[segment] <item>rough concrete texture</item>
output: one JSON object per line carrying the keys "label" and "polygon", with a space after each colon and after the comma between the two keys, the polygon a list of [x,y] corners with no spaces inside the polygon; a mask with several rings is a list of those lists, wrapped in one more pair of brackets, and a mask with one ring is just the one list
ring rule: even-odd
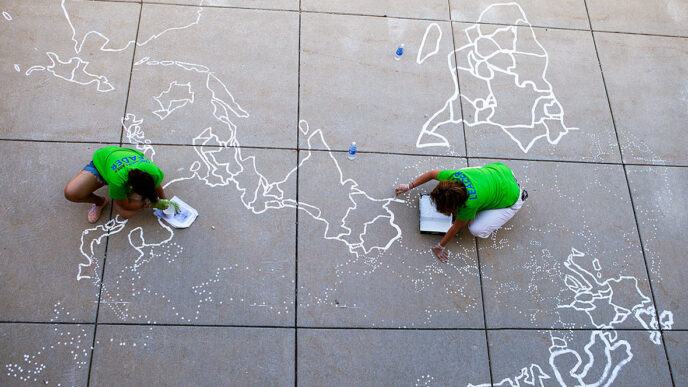
{"label": "rough concrete texture", "polygon": [[[298,15],[294,13],[263,12],[209,7],[201,11],[194,7],[173,7],[145,4],[143,8],[139,40],[153,39],[162,25],[172,28],[177,25],[189,26],[185,29],[169,31],[168,38],[137,48],[128,111],[130,120],[142,120],[147,139],[154,143],[191,145],[195,136],[210,126],[225,142],[230,131],[228,120],[240,128],[240,137],[236,140],[245,146],[296,147],[295,127],[297,120],[298,64]],[[232,34],[222,29],[222,25],[232,25]],[[244,76],[250,71],[253,76]]]}
{"label": "rough concrete texture", "polygon": [[[3,123],[0,129],[1,138],[73,141],[120,141],[120,122],[125,108],[133,48],[128,42],[136,38],[138,6],[124,3],[120,4],[96,2],[67,2],[62,9],[59,3],[3,1],[3,16],[0,26],[0,35],[6,37],[0,44],[0,68],[1,98],[0,113]],[[86,33],[94,29],[111,38],[107,41],[101,39],[84,39]],[[70,18],[66,19],[63,12],[68,12]]]}
{"label": "rough concrete texture", "polygon": [[172,4],[195,5],[203,4],[205,6],[251,8],[264,9],[287,10],[299,10],[299,0],[174,0],[170,1],[164,0],[143,0],[144,3],[159,3]]}
{"label": "rough concrete texture", "polygon": [[[569,163],[509,161],[516,177],[529,194],[524,206],[511,222],[488,239],[478,241],[482,270],[487,326],[492,327],[540,328],[544,327],[591,328],[611,326],[640,328],[642,323],[632,316],[625,315],[619,307],[630,310],[652,306],[645,267],[631,204],[622,167],[614,165],[597,165]],[[485,160],[476,161],[472,159],[468,163],[473,166],[483,165]]]}
{"label": "rough concrete texture", "polygon": [[607,31],[685,36],[688,32],[688,3],[683,1],[663,0],[649,3],[641,0],[631,0],[623,2],[613,2],[602,0],[590,0],[586,1],[593,29]]}
{"label": "rough concrete texture", "polygon": [[685,263],[685,253],[688,249],[688,243],[685,236],[685,230],[688,230],[688,205],[680,192],[686,192],[688,188],[688,170],[683,168],[627,166],[629,181],[640,228],[640,234],[658,307],[672,311],[676,329],[687,329],[688,307],[684,296],[688,290],[685,279],[688,274]]}
{"label": "rough concrete texture", "polygon": [[[64,198],[62,187],[77,174],[100,144],[60,144],[25,142],[0,142],[0,152],[6,160],[0,174],[4,184],[2,195],[4,204],[0,209],[0,233],[2,237],[2,253],[0,257],[0,314],[3,321],[72,322],[95,322],[95,313],[98,306],[99,277],[101,273],[105,238],[98,238],[97,231],[83,235],[83,239],[73,235],[73,230],[88,228],[87,212],[91,205],[68,203]],[[102,228],[106,219],[102,219],[94,228]],[[84,265],[81,280],[79,274],[81,265]],[[86,269],[89,258],[93,263]],[[37,173],[37,171],[51,171],[48,173]]]}
{"label": "rough concrete texture", "polygon": [[[456,46],[461,47],[456,53],[468,152],[469,156],[520,158],[526,152],[529,159],[556,159],[617,162],[621,159],[592,37],[589,32],[519,26],[483,25],[473,29],[470,24],[456,23],[454,27]],[[475,62],[474,56],[487,57],[486,62]],[[480,101],[493,97],[495,102],[487,103]],[[480,63],[473,71],[472,63]],[[515,44],[515,49],[505,46]],[[518,140],[518,147],[512,146]],[[575,72],[568,71],[573,67]]]}
{"label": "rough concrete texture", "polygon": [[[568,0],[558,1],[556,6],[552,6],[545,0],[526,0],[512,3],[517,3],[518,7],[507,6],[507,7],[496,5],[511,2],[497,2],[486,0],[473,1],[467,0],[450,0],[451,14],[452,20],[462,22],[481,22],[511,25],[519,25],[519,19],[525,20],[535,26],[587,29],[589,24],[586,12],[585,3],[577,0]],[[523,12],[518,12],[519,7]]]}
{"label": "rough concrete texture", "polygon": [[[0,152],[3,158],[0,212],[0,385],[418,385],[685,385],[687,312],[684,299],[687,208],[682,197],[687,189],[685,6],[681,2],[559,1],[524,0],[518,3],[451,1],[212,0],[35,2],[0,0]],[[429,250],[442,236],[419,234],[418,198],[436,185],[432,182],[395,197],[394,189],[429,170],[476,167],[495,161],[507,163],[529,196],[519,214],[485,240],[464,231],[448,245],[449,263],[440,263]],[[97,224],[86,223],[89,204],[68,203],[63,194],[64,185],[106,144],[136,148],[163,169],[166,196],[178,196],[200,212],[188,229],[174,229],[147,209],[126,221],[108,206]],[[346,150],[353,140],[359,145],[356,159],[349,161]],[[403,43],[405,52],[397,62],[393,53]]]}
{"label": "rough concrete texture", "polygon": [[601,65],[604,71],[610,103],[613,112],[625,163],[634,163],[664,165],[688,165],[688,139],[684,134],[688,128],[688,109],[686,109],[686,91],[688,87],[688,63],[685,59],[688,51],[688,41],[681,39],[653,36],[601,33],[597,33],[596,36]]}
{"label": "rough concrete texture", "polygon": [[6,323],[0,325],[0,356],[5,359],[0,377],[0,383],[4,386],[39,385],[57,385],[61,386],[86,385],[88,381],[89,366],[91,355],[91,346],[93,342],[94,326],[78,324],[54,324]]}
{"label": "rough concrete texture", "polygon": [[[129,220],[118,233],[109,238],[107,255],[108,263],[101,299],[100,321],[107,322],[228,324],[241,325],[294,325],[294,292],[295,210],[291,208],[263,212],[266,204],[248,196],[254,188],[248,171],[239,174],[235,181],[248,190],[242,197],[232,184],[222,185],[219,179],[199,181],[197,176],[204,171],[191,172],[191,164],[199,158],[193,147],[156,147],[155,163],[168,173],[165,178],[172,182],[166,190],[170,195],[176,195],[198,211],[200,215],[190,229],[174,230],[154,216],[139,216]],[[297,158],[295,152],[282,150],[249,150],[242,151],[242,157],[256,157],[258,170],[269,171],[267,178],[280,173],[285,176]],[[295,180],[282,185],[286,196],[295,197]],[[222,153],[233,153],[237,148],[224,148],[212,156],[218,161],[225,157]],[[216,150],[211,147],[203,147],[204,152]]]}
{"label": "rough concrete texture", "polygon": [[[416,20],[306,13],[302,16],[301,65],[300,73],[301,91],[301,117],[322,128],[332,149],[346,150],[352,141],[357,142],[360,151],[379,151],[400,153],[465,154],[461,125],[447,125],[440,133],[447,137],[449,147],[421,148],[416,146],[420,128],[431,119],[430,115],[455,91],[447,60],[453,64],[453,57],[448,57],[452,47],[450,26],[448,22],[436,24],[439,32],[433,31],[433,36],[446,36],[439,43],[438,54],[424,61],[420,66],[417,62],[419,46],[430,23]],[[392,59],[400,43],[406,46],[399,61]],[[433,51],[436,46],[430,41],[428,50]],[[455,113],[460,116],[461,109],[457,107]],[[300,146],[305,147],[303,135]]]}
{"label": "rough concrete texture", "polygon": [[[502,330],[488,332],[494,384],[507,385],[563,385],[567,386],[582,385],[607,385],[611,382],[620,385],[647,385],[664,386],[671,385],[671,379],[664,352],[661,345],[656,345],[648,340],[648,335],[654,332],[624,331],[535,331]],[[623,367],[631,361],[635,361],[652,366],[641,368]],[[525,359],[524,352],[532,355]]]}
{"label": "rough concrete texture", "polygon": [[287,329],[188,327],[160,326],[156,327],[103,325],[99,327],[95,343],[94,363],[91,373],[91,382],[96,385],[120,384],[125,385],[258,385],[290,386],[294,382],[294,333]]}
{"label": "rough concrete texture", "polygon": [[[377,183],[381,178],[398,184],[410,181],[422,173],[450,160],[453,168],[465,167],[465,160],[408,156],[360,154],[355,161],[348,161],[345,153],[304,152],[299,179],[300,201],[304,210],[299,213],[298,271],[299,275],[299,323],[308,326],[357,326],[398,328],[409,327],[482,327],[482,307],[474,239],[464,235],[448,245],[452,258],[451,263],[443,265],[436,260],[428,248],[438,241],[438,236],[419,233],[418,200],[420,193],[430,193],[435,184],[428,184],[398,197],[405,203],[391,202],[393,184],[382,185]],[[375,173],[358,177],[358,171],[367,166],[375,166]],[[318,211],[318,218],[310,215]]]}
{"label": "rough concrete texture", "polygon": [[682,331],[678,331],[676,332],[667,332],[665,335],[667,350],[676,385],[684,385],[688,384],[688,332]]}
{"label": "rough concrete texture", "polygon": [[448,2],[441,0],[380,0],[372,2],[363,0],[352,0],[348,1],[330,0],[302,0],[301,4],[302,10],[309,11],[330,12],[363,15],[369,15],[399,17],[423,19],[445,19],[448,11]]}
{"label": "rough concrete texture", "polygon": [[299,383],[305,385],[347,385],[354,379],[358,385],[465,385],[472,382],[489,379],[489,369],[486,365],[487,355],[484,333],[480,331],[412,331],[340,330],[300,330],[298,334],[299,344],[298,353]]}

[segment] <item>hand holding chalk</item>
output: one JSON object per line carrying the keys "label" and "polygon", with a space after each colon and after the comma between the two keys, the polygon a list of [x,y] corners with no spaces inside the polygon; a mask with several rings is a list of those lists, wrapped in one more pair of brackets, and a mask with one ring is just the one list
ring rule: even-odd
{"label": "hand holding chalk", "polygon": [[399,195],[400,194],[406,192],[410,190],[410,185],[408,184],[400,184],[395,190],[395,195]]}

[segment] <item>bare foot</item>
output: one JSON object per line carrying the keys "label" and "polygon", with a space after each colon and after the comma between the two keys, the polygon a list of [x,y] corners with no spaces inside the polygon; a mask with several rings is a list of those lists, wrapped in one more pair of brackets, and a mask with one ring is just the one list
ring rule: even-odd
{"label": "bare foot", "polygon": [[103,198],[102,197],[103,201],[101,205],[92,204],[92,206],[88,213],[88,219],[89,223],[93,223],[97,222],[101,215],[104,208],[107,206],[108,202],[107,198]]}

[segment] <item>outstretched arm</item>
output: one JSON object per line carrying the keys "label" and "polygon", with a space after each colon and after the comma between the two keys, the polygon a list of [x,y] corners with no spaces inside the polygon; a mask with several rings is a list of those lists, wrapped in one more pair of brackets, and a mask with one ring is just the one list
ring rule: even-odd
{"label": "outstretched arm", "polygon": [[166,199],[165,193],[163,189],[162,184],[159,184],[155,189],[157,196],[158,194],[159,199]]}
{"label": "outstretched arm", "polygon": [[440,261],[446,263],[448,260],[448,255],[445,247],[448,243],[468,222],[464,220],[455,219],[454,223],[446,233],[438,244],[432,247],[432,250]]}
{"label": "outstretched arm", "polygon": [[464,220],[455,219],[453,224],[450,228],[445,234],[439,243],[440,246],[445,247],[454,236],[458,234],[458,232],[469,222]]}
{"label": "outstretched arm", "polygon": [[408,184],[400,184],[395,190],[395,195],[409,191],[411,189],[421,185],[431,180],[436,180],[438,174],[441,170],[432,170],[423,174]]}

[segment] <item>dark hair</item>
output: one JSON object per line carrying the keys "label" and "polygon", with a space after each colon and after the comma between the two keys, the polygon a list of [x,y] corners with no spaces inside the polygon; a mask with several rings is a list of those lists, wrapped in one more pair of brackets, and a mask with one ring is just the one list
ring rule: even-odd
{"label": "dark hair", "polygon": [[440,181],[438,185],[433,190],[430,195],[432,201],[434,202],[438,212],[448,215],[456,212],[460,207],[464,205],[468,197],[467,190],[464,184],[459,181]]}
{"label": "dark hair", "polygon": [[128,183],[132,188],[134,192],[153,203],[158,201],[158,197],[157,193],[155,189],[155,183],[153,177],[149,174],[143,171],[136,169],[131,169],[128,174]]}

